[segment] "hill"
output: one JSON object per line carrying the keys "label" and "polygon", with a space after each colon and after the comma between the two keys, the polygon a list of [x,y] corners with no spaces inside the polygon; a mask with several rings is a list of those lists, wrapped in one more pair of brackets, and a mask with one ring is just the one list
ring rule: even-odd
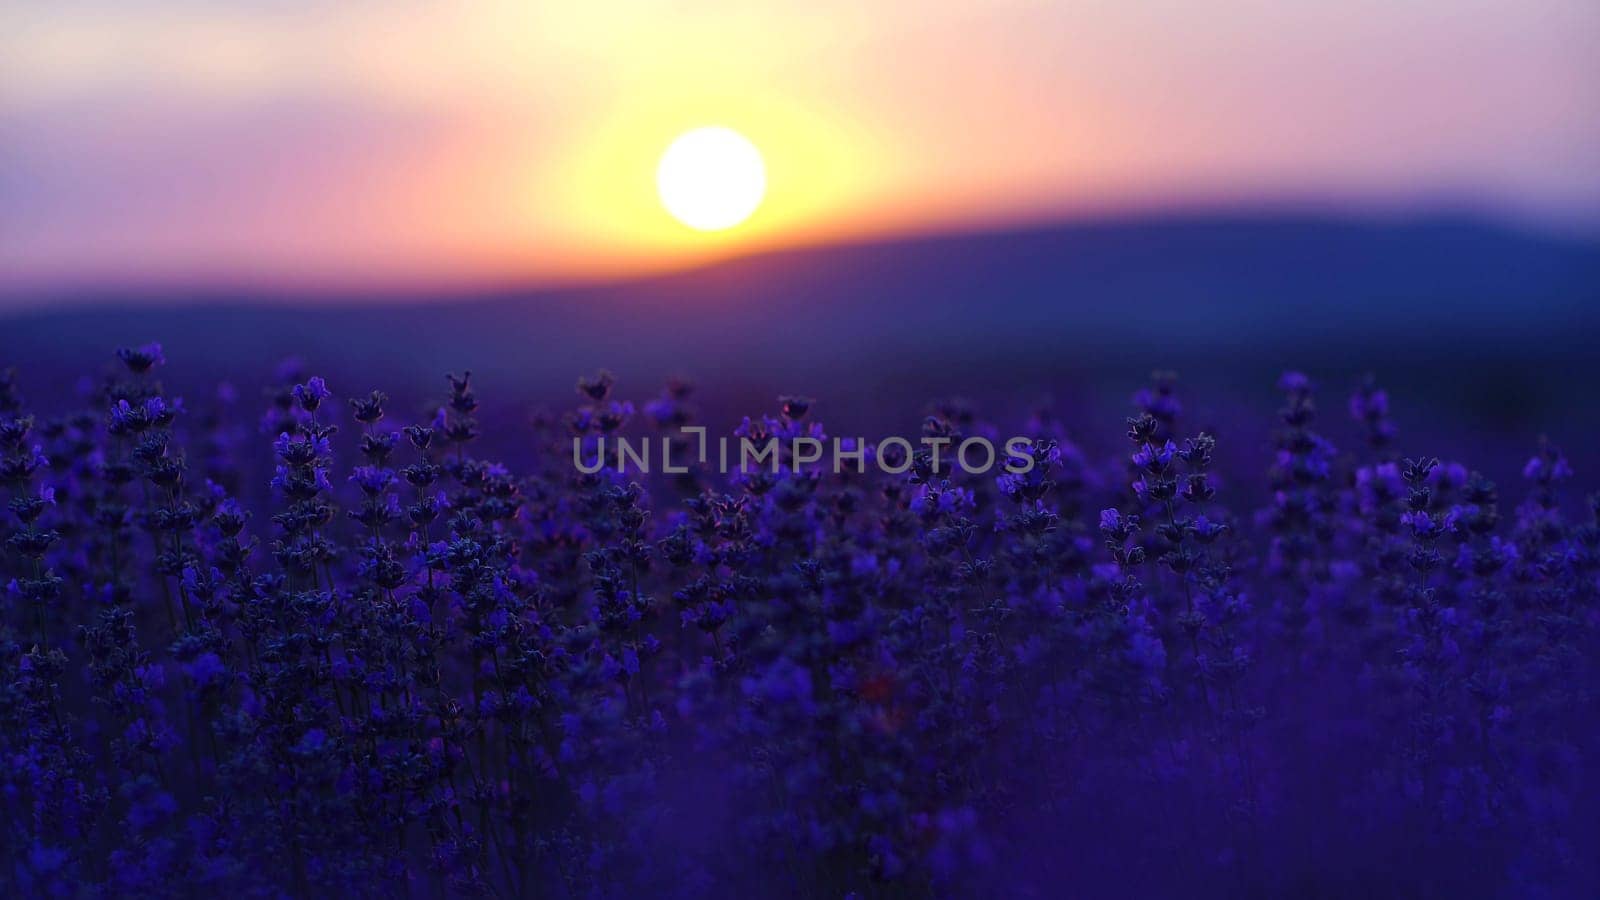
{"label": "hill", "polygon": [[757,385],[762,395],[786,387],[837,394],[910,383],[918,394],[1028,383],[1111,369],[1135,379],[1152,366],[1179,366],[1232,379],[1293,365],[1350,371],[1374,367],[1426,384],[1457,378],[1454,390],[1483,392],[1503,377],[1526,384],[1592,361],[1600,317],[1600,244],[1535,235],[1460,217],[1376,222],[1330,217],[1235,214],[1091,221],[781,251],[633,282],[554,290],[526,289],[440,296],[431,303],[402,302],[379,296],[282,297],[241,291],[165,297],[130,292],[53,298],[53,307],[0,319],[0,359],[38,370],[82,371],[120,344],[159,338],[190,372],[261,371],[288,354],[302,357],[325,371],[382,383],[469,366],[484,376],[515,384],[567,386],[576,373],[606,366],[625,376],[652,380],[677,371]]}

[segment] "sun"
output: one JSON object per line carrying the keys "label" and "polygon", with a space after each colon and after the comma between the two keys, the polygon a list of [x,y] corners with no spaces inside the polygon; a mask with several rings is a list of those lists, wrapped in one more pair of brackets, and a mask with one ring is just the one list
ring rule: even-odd
{"label": "sun", "polygon": [[679,136],[666,148],[657,167],[656,180],[661,202],[671,215],[688,227],[701,231],[719,231],[733,227],[746,220],[759,206],[766,192],[766,170],[761,154],[752,142],[734,130],[719,125],[694,129]]}

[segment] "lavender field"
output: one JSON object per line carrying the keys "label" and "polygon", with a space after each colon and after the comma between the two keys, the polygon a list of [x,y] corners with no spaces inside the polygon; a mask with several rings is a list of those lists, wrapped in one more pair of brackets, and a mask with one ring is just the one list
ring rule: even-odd
{"label": "lavender field", "polygon": [[1600,888],[1600,615],[1600,4],[1593,0],[1052,3],[1017,0],[446,2],[76,0],[0,4],[0,900],[456,900],[1597,900]]}
{"label": "lavender field", "polygon": [[[1491,445],[1428,439],[1441,424],[1358,374],[1326,387],[1284,372],[1268,445],[1195,418],[1186,382],[1158,373],[1118,415],[1089,420],[1052,408],[1001,422],[958,400],[921,409],[923,438],[1028,436],[1030,471],[971,473],[918,449],[901,474],[811,464],[741,472],[698,463],[682,474],[578,470],[572,451],[620,435],[680,441],[685,424],[732,434],[686,381],[653,389],[589,373],[559,411],[489,415],[468,374],[439,378],[432,397],[390,401],[379,384],[329,382],[293,364],[278,369],[264,395],[213,389],[180,397],[162,386],[184,367],[156,345],[123,348],[70,397],[19,370],[0,383],[0,473],[8,505],[0,685],[4,896],[995,897],[1588,897],[1600,888],[1600,791],[1588,770],[1600,731],[1594,663],[1600,644],[1600,499],[1555,443],[1530,444],[1503,476]],[[830,436],[826,401],[790,396],[742,412],[741,436]]]}

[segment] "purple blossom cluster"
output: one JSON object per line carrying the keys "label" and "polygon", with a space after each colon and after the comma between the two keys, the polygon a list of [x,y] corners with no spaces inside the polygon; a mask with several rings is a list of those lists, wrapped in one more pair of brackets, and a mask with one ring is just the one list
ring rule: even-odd
{"label": "purple blossom cluster", "polygon": [[[1174,377],[1159,374],[1133,401],[1124,454],[1094,461],[1047,412],[1005,431],[960,402],[931,407],[924,437],[1028,435],[1031,470],[973,475],[920,448],[887,471],[791,466],[725,474],[703,464],[670,475],[573,468],[570,446],[637,428],[669,436],[697,419],[686,382],[639,406],[616,398],[610,374],[581,380],[571,414],[515,424],[518,459],[480,459],[479,403],[469,375],[449,376],[441,402],[402,422],[381,391],[342,396],[322,379],[286,369],[252,429],[231,392],[192,406],[163,389],[159,345],[125,349],[75,412],[35,414],[8,373],[0,381],[0,484],[9,507],[0,567],[0,896],[92,896],[897,897],[968,896],[1595,896],[1600,793],[1585,769],[1600,738],[1594,663],[1600,644],[1600,502],[1575,494],[1562,452],[1542,444],[1513,488],[1404,444],[1382,387],[1363,381],[1347,400],[1359,446],[1343,451],[1320,435],[1314,384],[1290,372],[1271,447],[1237,446],[1186,421]],[[811,400],[788,395],[732,432],[742,437],[828,437]],[[1254,465],[1262,481],[1245,492],[1219,474]]]}

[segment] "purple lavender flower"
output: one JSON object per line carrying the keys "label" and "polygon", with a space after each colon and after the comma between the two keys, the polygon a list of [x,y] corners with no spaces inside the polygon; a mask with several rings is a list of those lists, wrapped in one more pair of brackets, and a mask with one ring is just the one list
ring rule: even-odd
{"label": "purple lavender flower", "polygon": [[[1513,516],[1490,478],[1455,461],[1400,457],[1387,393],[1368,379],[1355,390],[1343,429],[1317,420],[1313,380],[1288,372],[1270,444],[1242,428],[1194,428],[1174,376],[1159,373],[1136,398],[1125,452],[1108,459],[1087,451],[1114,429],[1043,408],[1012,424],[963,401],[941,400],[911,419],[934,441],[1024,433],[1029,470],[979,477],[915,447],[878,467],[780,466],[778,472],[578,472],[570,448],[700,421],[680,380],[637,408],[608,372],[581,380],[571,414],[507,422],[473,374],[450,374],[433,399],[369,392],[348,402],[355,435],[334,429],[327,383],[292,366],[266,392],[260,439],[241,434],[254,413],[219,395],[187,410],[158,382],[155,346],[120,352],[121,368],[51,415],[29,416],[12,375],[0,379],[0,479],[6,519],[0,562],[0,800],[11,804],[0,889],[17,895],[158,896],[195,889],[266,895],[366,894],[619,896],[792,893],[810,895],[1044,896],[1068,883],[1083,895],[1232,896],[1242,881],[1267,892],[1499,893],[1586,897],[1594,876],[1571,849],[1593,843],[1584,805],[1600,580],[1600,504],[1572,495],[1577,463],[1546,442],[1526,465]],[[765,413],[707,418],[753,440],[829,437],[816,400],[790,393]],[[1513,481],[1518,470],[1485,453],[1482,470]]]}

